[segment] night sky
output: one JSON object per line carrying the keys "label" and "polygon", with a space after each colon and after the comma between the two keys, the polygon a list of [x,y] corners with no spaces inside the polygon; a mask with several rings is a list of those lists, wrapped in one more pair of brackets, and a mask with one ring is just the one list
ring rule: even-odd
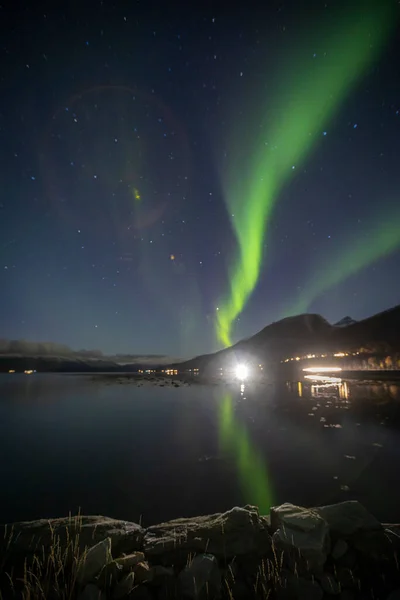
{"label": "night sky", "polygon": [[[270,1],[263,9],[250,2],[228,4],[147,2],[103,2],[57,3],[17,3],[0,6],[0,142],[0,338],[61,342],[74,348],[99,349],[106,353],[158,353],[184,357],[218,349],[215,312],[229,300],[234,265],[239,253],[229,196],[240,180],[242,212],[256,210],[246,194],[255,170],[248,167],[275,118],[269,107],[288,103],[288,122],[297,105],[290,78],[300,64],[321,74],[328,59],[323,40],[313,48],[313,34],[333,29],[346,18],[346,11],[362,11],[350,2]],[[313,132],[314,145],[301,156],[277,192],[262,242],[262,264],[255,288],[233,325],[232,341],[254,334],[270,322],[293,312],[292,307],[321,314],[333,323],[348,315],[358,320],[400,302],[400,167],[400,115],[399,36],[394,27],[385,36],[381,48],[346,92],[329,118]],[[387,227],[394,227],[390,248],[383,248]],[[251,244],[253,214],[243,243]],[[278,82],[289,92],[280,99]],[[286,143],[297,142],[289,128]],[[317,286],[335,269],[335,278]]]}

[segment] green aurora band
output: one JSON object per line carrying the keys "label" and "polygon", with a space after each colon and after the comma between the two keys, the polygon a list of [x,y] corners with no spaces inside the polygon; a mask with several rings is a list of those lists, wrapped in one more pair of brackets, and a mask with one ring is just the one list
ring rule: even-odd
{"label": "green aurora band", "polygon": [[313,300],[328,290],[364,268],[378,260],[390,255],[400,246],[400,207],[396,207],[390,214],[377,214],[370,218],[370,222],[363,232],[362,236],[355,237],[354,234],[349,234],[347,238],[340,240],[338,249],[330,260],[324,260],[320,256],[320,261],[313,270],[313,278],[307,284],[295,303],[282,316],[288,316],[306,312]]}
{"label": "green aurora band", "polygon": [[[254,152],[246,153],[252,157],[248,161],[240,150],[245,146],[242,135],[231,144],[232,155],[229,159],[229,173],[223,178],[225,197],[233,228],[238,244],[238,256],[229,273],[229,294],[220,304],[216,316],[216,331],[218,340],[225,346],[231,345],[233,323],[244,308],[258,281],[261,272],[264,237],[275,204],[282,189],[294,173],[293,166],[298,167],[307,159],[311,151],[322,136],[322,131],[339,109],[343,101],[374,60],[378,58],[390,31],[396,21],[391,10],[393,3],[383,0],[372,0],[362,3],[357,10],[346,9],[338,15],[333,26],[331,17],[329,31],[315,25],[304,40],[304,47],[313,48],[317,55],[314,61],[309,52],[297,50],[280,69],[283,74],[281,83],[276,86],[276,93],[262,114]],[[335,272],[335,281],[339,281],[343,274],[339,267]],[[300,53],[307,54],[306,58],[298,59]]]}

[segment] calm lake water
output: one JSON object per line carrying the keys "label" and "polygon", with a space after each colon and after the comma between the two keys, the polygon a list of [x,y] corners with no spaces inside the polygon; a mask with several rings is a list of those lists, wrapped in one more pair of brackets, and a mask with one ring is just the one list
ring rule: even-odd
{"label": "calm lake water", "polygon": [[246,384],[243,389],[238,382],[230,386],[182,385],[176,388],[146,385],[106,383],[85,375],[0,375],[0,522],[66,515],[70,513],[101,514],[150,524],[171,518],[216,512],[247,503],[260,503],[265,512],[269,505],[288,501],[309,506],[359,498],[381,521],[400,522],[400,490],[398,483],[400,460],[400,386],[395,384],[344,383],[327,386],[313,386],[311,382],[274,385]]}

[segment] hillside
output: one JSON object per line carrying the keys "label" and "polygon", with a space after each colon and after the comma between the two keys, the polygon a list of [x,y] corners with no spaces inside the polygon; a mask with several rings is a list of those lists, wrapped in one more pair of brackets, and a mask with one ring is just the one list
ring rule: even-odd
{"label": "hillside", "polygon": [[10,355],[0,355],[0,372],[7,372],[11,369],[21,373],[25,370],[36,370],[40,372],[105,372],[122,370],[120,366],[110,361],[102,360],[85,360],[73,358],[48,356],[32,356]]}
{"label": "hillside", "polygon": [[400,351],[400,305],[393,308],[363,320],[356,322],[352,320],[349,325],[342,324],[341,326],[331,325],[321,316],[316,314],[305,314],[287,318],[269,325],[250,338],[240,341],[231,347],[212,354],[200,356],[179,365],[180,369],[198,368],[204,370],[228,366],[232,361],[249,360],[253,362],[264,362],[277,363],[288,357],[308,353],[320,353],[336,351],[344,352],[362,348],[366,348],[373,352],[383,352]]}
{"label": "hillside", "polygon": [[159,364],[155,361],[154,364],[141,362],[124,364],[105,359],[85,359],[70,357],[44,356],[0,355],[0,372],[8,372],[11,370],[18,372],[22,372],[26,370],[35,370],[39,372],[72,372],[76,373],[103,372],[131,372],[143,369],[158,368]]}
{"label": "hillside", "polygon": [[[168,365],[180,370],[197,368],[207,372],[208,367],[213,372],[220,367],[227,368],[235,361],[268,362],[271,366],[288,357],[310,353],[341,352],[353,351],[362,348],[372,353],[381,354],[395,352],[400,352],[400,304],[398,306],[357,322],[350,319],[348,326],[344,322],[347,318],[335,325],[331,325],[319,314],[304,314],[283,319],[267,326],[252,337],[240,341],[231,347],[212,354],[198,356],[185,362],[176,362]],[[104,357],[95,357],[93,351],[84,351],[66,356],[57,356],[49,354],[25,355],[14,350],[22,350],[15,341],[12,353],[6,351],[0,352],[0,372],[34,370],[41,372],[130,372],[140,369],[165,368],[167,364],[155,355],[144,360],[139,356],[126,360],[129,356]]]}
{"label": "hillside", "polygon": [[336,327],[346,327],[352,324],[356,323],[356,321],[349,316],[346,316],[336,323],[333,325]]}
{"label": "hillside", "polygon": [[360,321],[352,323],[346,327],[335,329],[333,338],[337,343],[342,344],[344,348],[362,347],[380,350],[395,351],[400,351],[400,305],[399,305]]}

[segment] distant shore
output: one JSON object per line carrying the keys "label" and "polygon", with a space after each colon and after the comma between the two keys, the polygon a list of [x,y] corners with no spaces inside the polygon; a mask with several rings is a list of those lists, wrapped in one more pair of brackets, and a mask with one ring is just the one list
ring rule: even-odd
{"label": "distant shore", "polygon": [[[90,373],[91,378],[95,381],[103,380],[108,384],[114,383],[125,384],[134,383],[139,384],[151,384],[161,387],[179,387],[185,385],[224,385],[240,381],[238,379],[220,376],[207,376],[200,374],[195,376],[189,373],[180,373],[173,375],[166,375],[163,373],[151,373],[153,374],[127,372],[129,373]],[[400,382],[400,370],[378,370],[348,371],[344,370],[337,374],[341,379],[349,381],[366,382],[392,382],[396,383]],[[276,377],[269,379],[265,377],[254,380],[250,377],[244,382],[249,384],[256,383],[262,385],[273,383],[290,381],[295,382],[303,380],[303,375],[299,373],[298,377]],[[311,383],[310,379],[307,383]]]}

